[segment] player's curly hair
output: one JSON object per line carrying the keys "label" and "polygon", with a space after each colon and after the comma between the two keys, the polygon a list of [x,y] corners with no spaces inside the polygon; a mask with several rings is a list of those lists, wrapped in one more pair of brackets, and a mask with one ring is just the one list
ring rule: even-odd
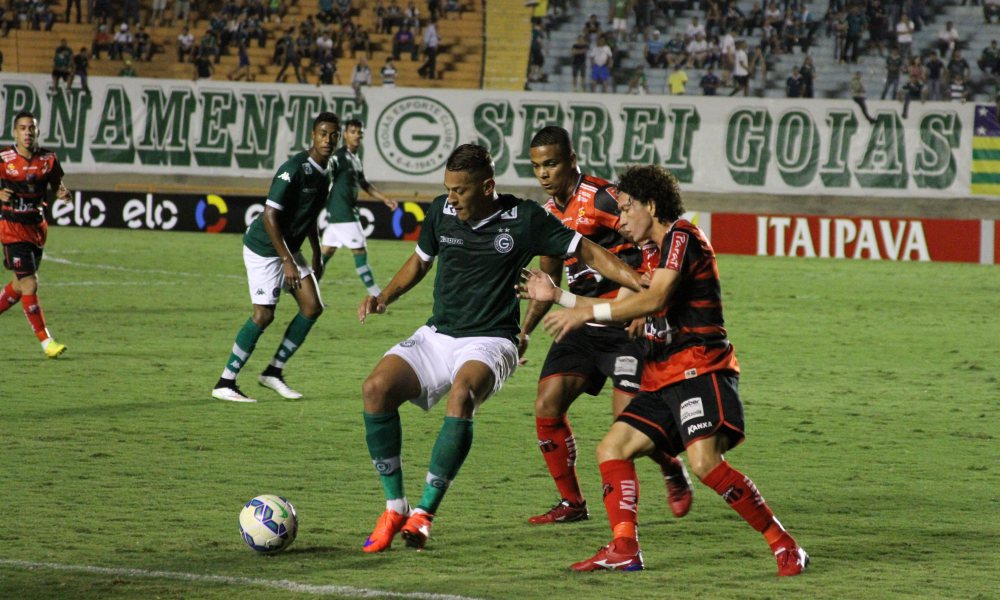
{"label": "player's curly hair", "polygon": [[678,182],[675,176],[668,170],[658,165],[636,165],[628,167],[621,175],[616,185],[619,193],[627,193],[635,201],[645,204],[654,204],[656,217],[659,222],[666,223],[677,221],[685,211]]}
{"label": "player's curly hair", "polygon": [[558,126],[546,126],[537,132],[533,137],[530,144],[530,148],[553,145],[559,147],[564,158],[568,158],[573,152],[570,136],[567,130]]}
{"label": "player's curly hair", "polygon": [[320,123],[331,123],[340,128],[340,120],[339,116],[331,112],[320,112],[315,118],[312,125],[312,129],[315,130]]}
{"label": "player's curly hair", "polygon": [[462,144],[453,151],[447,160],[446,169],[450,171],[469,172],[478,180],[484,181],[493,178],[495,173],[495,165],[491,155],[485,147],[474,144]]}

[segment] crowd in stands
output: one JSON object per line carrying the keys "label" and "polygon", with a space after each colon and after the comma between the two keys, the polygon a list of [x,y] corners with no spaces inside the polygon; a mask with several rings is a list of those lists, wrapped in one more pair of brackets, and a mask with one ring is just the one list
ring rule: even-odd
{"label": "crowd in stands", "polygon": [[[255,75],[247,47],[271,48],[270,63],[278,67],[276,81],[314,82],[318,85],[342,83],[337,68],[337,60],[349,56],[357,63],[348,81],[360,97],[362,87],[375,83],[369,63],[373,52],[372,34],[391,36],[391,56],[378,68],[379,84],[394,86],[399,70],[396,63],[404,56],[420,64],[416,71],[422,78],[435,79],[441,75],[436,63],[440,41],[437,28],[438,19],[460,19],[470,7],[471,0],[245,0],[141,0],[84,0],[86,15],[80,10],[80,0],[66,0],[65,14],[57,14],[64,0],[0,0],[0,21],[4,37],[13,29],[51,30],[60,22],[72,23],[74,7],[77,24],[84,19],[95,28],[90,47],[82,51],[87,61],[106,58],[123,61],[123,76],[136,76],[134,62],[144,62],[173,44],[178,62],[191,64],[194,80],[213,77],[222,56],[237,54],[239,64],[225,75],[232,80],[253,80]],[[78,71],[86,82],[86,66],[62,45],[55,50],[52,92],[58,91],[60,81],[70,86]],[[183,26],[175,40],[154,40],[146,27]],[[370,9],[374,16],[373,32],[358,22],[359,8]],[[294,23],[286,21],[290,7],[299,4],[304,18]]]}
{"label": "crowd in stands", "polygon": [[[869,70],[874,62],[885,73],[885,86],[880,97],[902,100],[966,100],[971,94],[970,83],[995,94],[1000,80],[1000,56],[996,40],[972,50],[952,20],[944,22],[930,47],[913,47],[914,33],[932,26],[935,0],[830,0],[821,12],[800,0],[608,0],[608,14],[591,14],[571,48],[549,51],[551,57],[560,51],[571,64],[573,91],[613,91],[627,83],[629,93],[649,93],[647,69],[664,69],[668,74],[664,93],[687,94],[688,69],[697,69],[698,87],[703,95],[715,95],[729,87],[729,94],[749,94],[754,83],[768,82],[768,73],[779,63],[786,72],[772,75],[771,83],[784,81],[786,96],[813,98],[818,77],[842,77],[843,87],[852,97],[865,92],[855,84],[853,66],[864,56]],[[550,30],[568,20],[564,1],[550,3],[546,17],[537,19],[532,34],[532,56],[528,83],[547,80],[541,68],[545,61],[544,45]],[[833,54],[833,65],[847,65],[835,73],[818,73],[814,58],[818,46]],[[962,0],[982,3],[982,18],[985,28],[1000,20],[1000,0]],[[976,72],[962,54],[970,51],[978,53]],[[657,25],[669,24],[670,31],[660,31]]]}

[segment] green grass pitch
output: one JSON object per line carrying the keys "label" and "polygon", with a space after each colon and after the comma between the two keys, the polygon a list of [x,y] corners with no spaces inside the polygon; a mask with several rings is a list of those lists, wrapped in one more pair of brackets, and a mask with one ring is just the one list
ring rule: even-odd
{"label": "green grass pitch", "polygon": [[[246,406],[213,400],[208,396],[249,307],[238,236],[53,228],[39,291],[53,334],[70,348],[59,360],[45,360],[18,306],[0,316],[0,451],[4,525],[0,530],[0,598],[241,598],[374,597],[431,598],[436,594],[495,599],[722,598],[996,599],[1000,587],[1000,471],[996,438],[1000,433],[1000,269],[982,266],[720,256],[728,328],[742,364],[749,439],[727,458],[754,479],[776,514],[812,555],[814,565],[801,577],[779,580],[765,541],[707,488],[697,483],[692,513],[682,520],[670,516],[654,465],[641,460],[640,536],[648,563],[645,573],[570,574],[568,564],[589,556],[609,539],[593,451],[609,423],[610,393],[580,399],[570,411],[581,455],[578,467],[593,515],[588,523],[538,528],[524,522],[558,500],[535,442],[533,405],[536,377],[550,339],[539,330],[529,351],[530,362],[477,415],[474,449],[442,506],[427,549],[417,554],[399,543],[386,553],[369,557],[359,549],[384,504],[364,443],[359,385],[385,350],[411,333],[430,313],[431,277],[383,314],[360,326],[353,315],[363,292],[347,253],[335,257],[321,290],[329,307],[287,370],[288,380],[307,397],[291,403],[256,385],[255,377],[268,361],[295,306],[286,296],[240,382],[262,401]],[[298,540],[281,556],[258,557],[240,542],[236,519],[243,503],[260,492],[284,495],[296,505],[301,519]],[[405,475],[410,499],[417,499],[443,409],[425,413],[410,405],[403,409]],[[375,241],[370,247],[373,270],[383,285],[412,250],[412,243]]]}

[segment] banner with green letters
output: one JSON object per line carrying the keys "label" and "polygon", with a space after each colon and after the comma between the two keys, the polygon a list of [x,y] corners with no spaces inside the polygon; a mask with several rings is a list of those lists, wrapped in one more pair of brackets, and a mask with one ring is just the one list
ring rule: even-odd
{"label": "banner with green letters", "polygon": [[869,104],[876,121],[870,125],[851,100],[800,100],[683,96],[570,94],[393,88],[366,88],[364,101],[356,98],[349,87],[92,77],[90,96],[77,89],[48,95],[49,76],[6,72],[0,84],[0,144],[12,142],[12,117],[23,109],[39,115],[42,145],[57,151],[69,173],[218,175],[268,178],[286,157],[309,146],[311,120],[321,111],[334,111],[343,118],[359,118],[366,124],[365,171],[371,181],[441,183],[446,160],[454,148],[467,141],[482,144],[492,150],[500,185],[534,185],[529,150],[532,134],[550,123],[568,128],[574,141],[580,167],[586,172],[610,179],[627,164],[658,163],[673,171],[687,190],[700,192],[957,198],[970,196],[974,105],[942,102],[914,103],[904,120],[899,102],[874,101]]}

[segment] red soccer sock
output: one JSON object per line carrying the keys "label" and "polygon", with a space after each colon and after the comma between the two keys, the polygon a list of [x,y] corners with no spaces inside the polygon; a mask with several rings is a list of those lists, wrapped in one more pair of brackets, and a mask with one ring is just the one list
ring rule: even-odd
{"label": "red soccer sock", "polygon": [[22,298],[22,307],[27,318],[39,341],[41,342],[51,337],[46,327],[43,311],[38,301],[37,295],[34,294],[30,295],[24,295]]}
{"label": "red soccer sock", "polygon": [[0,313],[2,313],[17,303],[21,298],[20,292],[15,291],[12,283],[8,283],[6,287],[0,292]]}
{"label": "red soccer sock", "polygon": [[772,548],[781,544],[786,540],[793,541],[778,521],[757,488],[753,481],[729,465],[726,461],[722,462],[701,481],[714,490],[742,517],[756,530],[762,533]]}
{"label": "red soccer sock", "polygon": [[604,496],[604,502],[610,524],[616,538],[621,537],[636,537],[638,493],[638,483],[634,462],[623,460],[609,460],[600,463],[599,467],[602,477]]}
{"label": "red soccer sock", "polygon": [[536,417],[536,429],[539,447],[542,451],[545,462],[562,498],[578,504],[584,501],[575,467],[577,457],[575,439],[566,415],[556,417]]}

